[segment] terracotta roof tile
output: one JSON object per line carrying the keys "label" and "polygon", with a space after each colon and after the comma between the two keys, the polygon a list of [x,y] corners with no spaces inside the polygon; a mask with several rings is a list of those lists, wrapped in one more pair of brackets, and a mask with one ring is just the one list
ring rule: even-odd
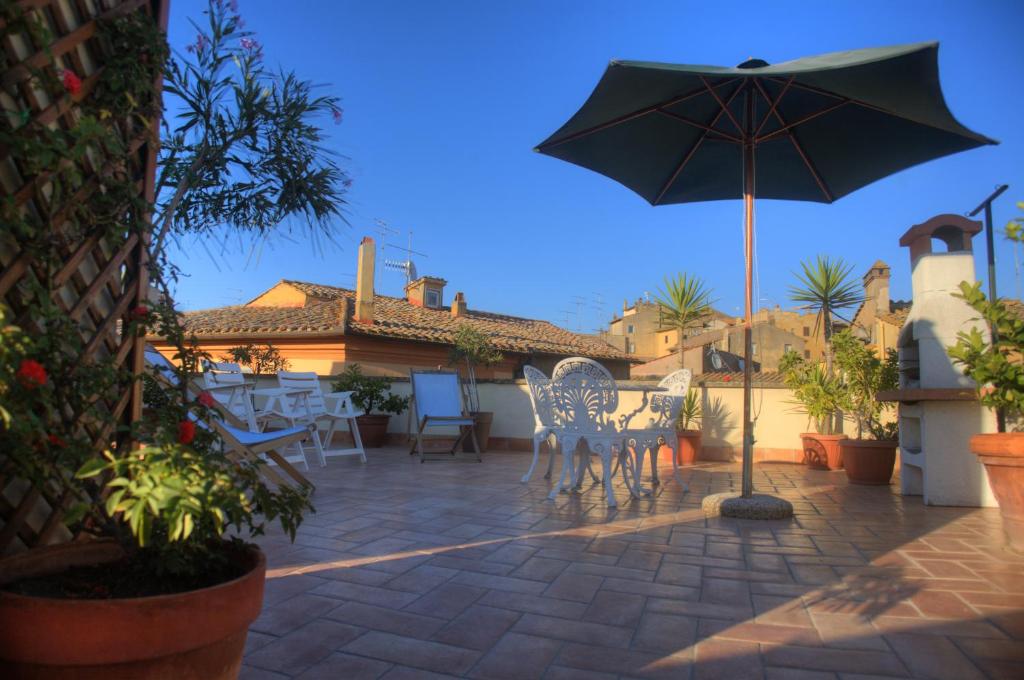
{"label": "terracotta roof tile", "polygon": [[459,327],[465,323],[488,335],[496,348],[502,351],[528,354],[579,355],[596,358],[631,360],[629,356],[600,339],[576,334],[544,321],[472,310],[459,318],[452,318],[448,307],[434,309],[418,307],[401,298],[375,295],[374,323],[368,324],[353,319],[355,290],[304,282],[284,280],[289,284],[315,300],[304,307],[260,307],[238,306],[191,312],[184,314],[185,327],[199,336],[208,335],[296,332],[301,331],[375,336],[447,344],[451,344]]}
{"label": "terracotta roof tile", "polygon": [[[699,385],[711,384],[720,386],[730,384],[738,386],[743,386],[743,371],[735,372],[706,372],[694,377],[694,381]],[[775,371],[753,372],[752,381],[752,386],[784,386],[784,378],[782,373]]]}

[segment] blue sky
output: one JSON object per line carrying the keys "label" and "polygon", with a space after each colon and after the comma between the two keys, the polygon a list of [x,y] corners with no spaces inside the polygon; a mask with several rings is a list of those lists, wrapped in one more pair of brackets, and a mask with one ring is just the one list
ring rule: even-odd
{"label": "blue sky", "polygon": [[[214,259],[192,243],[172,256],[188,276],[176,289],[180,307],[194,309],[242,303],[284,278],[353,287],[357,244],[379,217],[403,232],[390,242],[404,244],[411,228],[418,272],[447,278],[446,302],[460,289],[472,308],[546,319],[590,332],[628,300],[657,291],[665,275],[684,271],[704,278],[723,312],[740,314],[742,305],[742,202],[731,201],[653,208],[626,188],[590,171],[532,152],[533,148],[581,106],[612,58],[734,66],[752,55],[774,63],[830,51],[939,40],[942,87],[951,110],[964,125],[1001,141],[999,146],[977,149],[906,170],[829,205],[762,200],[756,206],[761,304],[790,306],[786,292],[800,261],[820,253],[844,257],[860,276],[877,258],[892,265],[892,296],[910,297],[909,256],[897,243],[904,230],[938,213],[971,211],[1000,182],[1012,186],[993,209],[997,228],[1019,212],[1014,203],[1024,199],[1024,89],[1022,85],[1024,4],[1016,1],[722,3],[711,10],[705,2],[365,2],[240,0],[241,14],[263,44],[268,63],[294,69],[300,76],[325,85],[344,100],[344,124],[326,123],[331,145],[353,177],[347,225],[338,223],[338,246],[318,250],[306,242],[277,239],[256,251],[240,246]],[[205,1],[173,0],[170,31],[171,44],[179,50],[195,37],[185,18],[200,16]],[[1012,245],[997,236],[998,280],[1001,295],[1020,295]],[[380,274],[378,293],[400,295],[404,277],[395,271]],[[984,275],[983,240],[976,239],[979,278]],[[399,259],[403,253],[388,248],[384,257]],[[579,317],[575,296],[587,299]]]}

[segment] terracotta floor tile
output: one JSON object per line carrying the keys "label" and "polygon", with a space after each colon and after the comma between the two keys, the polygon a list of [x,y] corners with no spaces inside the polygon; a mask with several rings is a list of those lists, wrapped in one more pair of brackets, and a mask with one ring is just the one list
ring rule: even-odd
{"label": "terracotta floor tile", "polygon": [[907,670],[897,656],[890,652],[884,652],[807,647],[784,645],[769,645],[764,650],[764,660],[767,665],[813,670],[856,673],[872,673],[907,677]]}
{"label": "terracotta floor tile", "polygon": [[343,651],[350,653],[431,671],[459,675],[467,672],[480,656],[479,652],[431,641],[426,641],[375,631],[370,631],[344,647]]}
{"label": "terracotta floor tile", "polygon": [[540,557],[531,557],[524,562],[508,575],[517,578],[550,582],[559,576],[571,563],[563,560],[557,560]]}
{"label": "terracotta floor tile", "polygon": [[343,677],[347,680],[373,680],[381,676],[394,666],[390,663],[342,653],[334,653],[321,661],[296,677],[296,680],[338,680]]}
{"label": "terracotta floor tile", "polygon": [[587,609],[587,605],[583,603],[540,596],[534,596],[498,591],[490,591],[479,600],[480,604],[522,612],[530,612],[574,620],[582,618]]}
{"label": "terracotta floor tile", "polygon": [[405,611],[448,619],[452,619],[458,615],[487,592],[484,588],[475,587],[448,582],[436,588],[404,608]]}
{"label": "terracotta floor tile", "polygon": [[898,634],[885,635],[886,640],[915,677],[925,677],[937,680],[984,680],[985,676],[954,644],[945,637],[928,635]]}
{"label": "terracotta floor tile", "polygon": [[640,622],[647,599],[641,595],[602,590],[597,592],[583,616],[583,620],[620,626],[636,627]]}
{"label": "terracotta floor tile", "polygon": [[568,600],[589,604],[597,591],[601,586],[604,579],[600,576],[577,573],[563,573],[550,584],[543,592],[545,597]]}
{"label": "terracotta floor tile", "polygon": [[541,637],[536,637],[509,632],[479,661],[468,675],[474,678],[504,680],[525,680],[542,677],[562,646],[561,642]]}
{"label": "terracotta floor tile", "polygon": [[643,617],[633,637],[632,648],[637,650],[670,654],[677,654],[683,652],[696,642],[697,636],[697,629],[698,619],[691,617],[647,612]]}
{"label": "terracotta floor tile", "polygon": [[248,665],[289,674],[297,674],[316,664],[344,645],[362,634],[363,630],[356,627],[324,619],[318,619],[296,629],[245,657],[244,661]]}
{"label": "terracotta floor tile", "polygon": [[356,602],[348,602],[325,614],[325,618],[340,621],[363,628],[392,633],[402,636],[429,639],[447,622],[443,619]]}
{"label": "terracotta floor tile", "polygon": [[523,615],[519,612],[479,605],[472,605],[434,635],[432,639],[448,644],[471,649],[484,650],[490,649]]}
{"label": "terracotta floor tile", "polygon": [[524,614],[512,628],[513,632],[540,637],[610,647],[628,648],[633,634],[633,629],[624,627],[586,621],[568,621],[564,619],[534,614]]}
{"label": "terracotta floor tile", "polygon": [[758,643],[729,640],[708,639],[700,642],[696,648],[696,659],[693,676],[695,680],[744,680],[764,677]]}
{"label": "terracotta floor tile", "polygon": [[556,664],[587,671],[594,671],[638,678],[652,678],[674,680],[688,677],[693,663],[691,655],[668,656],[661,654],[608,648],[572,643],[567,643],[555,659]]}

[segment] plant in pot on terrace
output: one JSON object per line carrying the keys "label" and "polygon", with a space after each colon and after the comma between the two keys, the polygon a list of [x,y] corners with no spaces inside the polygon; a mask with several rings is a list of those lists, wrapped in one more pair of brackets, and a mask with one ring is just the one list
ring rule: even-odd
{"label": "plant in pot on terrace", "polygon": [[[244,30],[234,2],[212,0],[188,54],[169,59],[165,36],[145,11],[111,12],[98,20],[93,42],[103,66],[88,82],[55,62],[48,50],[42,63],[28,60],[25,73],[48,100],[76,111],[53,125],[33,117],[15,81],[4,83],[3,115],[11,125],[0,126],[0,144],[29,181],[45,182],[51,205],[27,211],[11,201],[0,206],[6,249],[31,254],[29,272],[17,282],[17,319],[0,305],[0,462],[8,479],[23,482],[64,513],[42,528],[50,540],[95,538],[31,550],[0,562],[0,665],[9,673],[51,678],[128,674],[132,677],[236,677],[249,624],[261,610],[265,559],[248,541],[275,522],[292,538],[310,506],[309,489],[263,482],[263,462],[230,456],[217,432],[202,424],[218,417],[211,396],[189,392],[204,355],[185,334],[169,288],[178,275],[166,252],[166,239],[240,228],[261,239],[290,217],[305,219],[311,233],[330,232],[348,181],[323,148],[316,115],[338,116],[337,99],[311,96],[311,85],[290,74],[267,71],[253,36]],[[148,279],[160,298],[128,309],[115,299],[119,324],[92,322],[110,329],[106,352],[90,352],[81,319],[70,316],[55,279],[70,248],[93,241],[115,253],[131,240],[150,245]],[[153,144],[150,123],[161,114],[157,82],[162,68],[169,115],[163,119],[155,207],[140,197],[139,151],[132,138]],[[35,46],[52,44],[44,14],[24,4],[4,3],[0,9],[2,38],[30,35]],[[148,331],[166,340],[175,358],[173,374],[135,375],[125,358]],[[110,404],[126,402],[141,378],[150,407],[131,426]],[[60,207],[61,227],[48,224]]]}
{"label": "plant in pot on terrace", "polygon": [[857,426],[856,438],[847,438],[839,441],[843,466],[849,480],[854,483],[883,485],[888,484],[892,476],[898,442],[898,425],[892,413],[893,403],[878,401],[877,395],[880,391],[897,389],[898,385],[898,356],[895,350],[890,349],[883,360],[848,330],[843,330],[832,338],[835,366],[845,381],[847,398],[845,413],[853,416]]}
{"label": "plant in pot on terrace", "polygon": [[848,388],[842,377],[830,373],[821,364],[807,361],[791,350],[785,354],[778,365],[786,385],[793,393],[794,398],[808,416],[808,423],[815,431],[801,434],[805,462],[813,467],[833,470],[843,466],[838,442],[847,435],[836,433],[837,414],[848,406]]}
{"label": "plant in pot on terrace", "polygon": [[258,379],[262,375],[272,375],[282,371],[287,371],[290,365],[289,360],[281,355],[280,350],[272,344],[259,345],[249,344],[229,348],[222,357],[222,361],[237,363],[241,366],[250,368],[253,377]]}
{"label": "plant in pot on terrace", "polygon": [[[959,332],[957,343],[948,349],[949,356],[977,386],[979,401],[986,407],[1003,413],[1007,421],[1019,430],[1024,416],[1024,322],[1003,299],[989,300],[981,290],[981,283],[961,282],[958,296],[970,305],[996,334],[996,341],[977,328]],[[973,435],[969,447],[984,465],[992,491],[998,501],[1009,546],[1019,552],[1024,552],[1024,432],[1016,431]],[[1019,227],[1010,237],[1020,238]]]}
{"label": "plant in pot on terrace", "polygon": [[[449,365],[465,365],[465,376],[462,382],[464,399],[468,411],[476,417],[476,439],[483,453],[487,450],[489,435],[493,418],[493,412],[484,412],[480,410],[479,392],[476,377],[476,366],[492,366],[502,361],[504,357],[491,343],[486,335],[469,324],[462,323],[453,337],[453,345],[449,353]],[[472,443],[468,441],[463,444],[467,451],[472,448]]]}
{"label": "plant in pot on terrace", "polygon": [[391,379],[384,377],[366,376],[358,364],[353,363],[348,365],[342,373],[335,377],[331,387],[334,392],[351,392],[352,403],[365,413],[356,419],[364,446],[376,448],[384,446],[390,414],[398,415],[407,409],[411,398],[391,393]]}
{"label": "plant in pot on terrace", "polygon": [[684,397],[678,417],[677,428],[677,448],[678,464],[683,465],[692,465],[697,461],[701,447],[702,432],[699,428],[703,416],[700,392],[690,387]]}

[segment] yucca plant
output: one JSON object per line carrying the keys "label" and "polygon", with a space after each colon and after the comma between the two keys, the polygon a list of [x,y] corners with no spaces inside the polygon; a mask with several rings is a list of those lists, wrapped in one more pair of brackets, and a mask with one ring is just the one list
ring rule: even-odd
{"label": "yucca plant", "polygon": [[831,340],[833,333],[833,316],[839,316],[838,311],[857,307],[863,300],[862,292],[857,281],[851,277],[853,265],[847,263],[841,258],[818,255],[814,262],[801,262],[802,273],[796,273],[799,284],[789,287],[790,299],[817,313],[816,332],[821,332],[825,343],[826,373],[832,375],[832,363]]}
{"label": "yucca plant", "polygon": [[684,366],[684,349],[685,331],[711,313],[711,292],[698,277],[681,273],[674,279],[666,276],[664,289],[659,289],[655,299],[659,307],[661,329],[678,329],[678,356],[680,369]]}
{"label": "yucca plant", "polygon": [[691,388],[687,391],[682,404],[678,419],[678,426],[681,431],[686,431],[691,429],[691,424],[699,426],[702,419],[702,408],[700,396],[697,391]]}

